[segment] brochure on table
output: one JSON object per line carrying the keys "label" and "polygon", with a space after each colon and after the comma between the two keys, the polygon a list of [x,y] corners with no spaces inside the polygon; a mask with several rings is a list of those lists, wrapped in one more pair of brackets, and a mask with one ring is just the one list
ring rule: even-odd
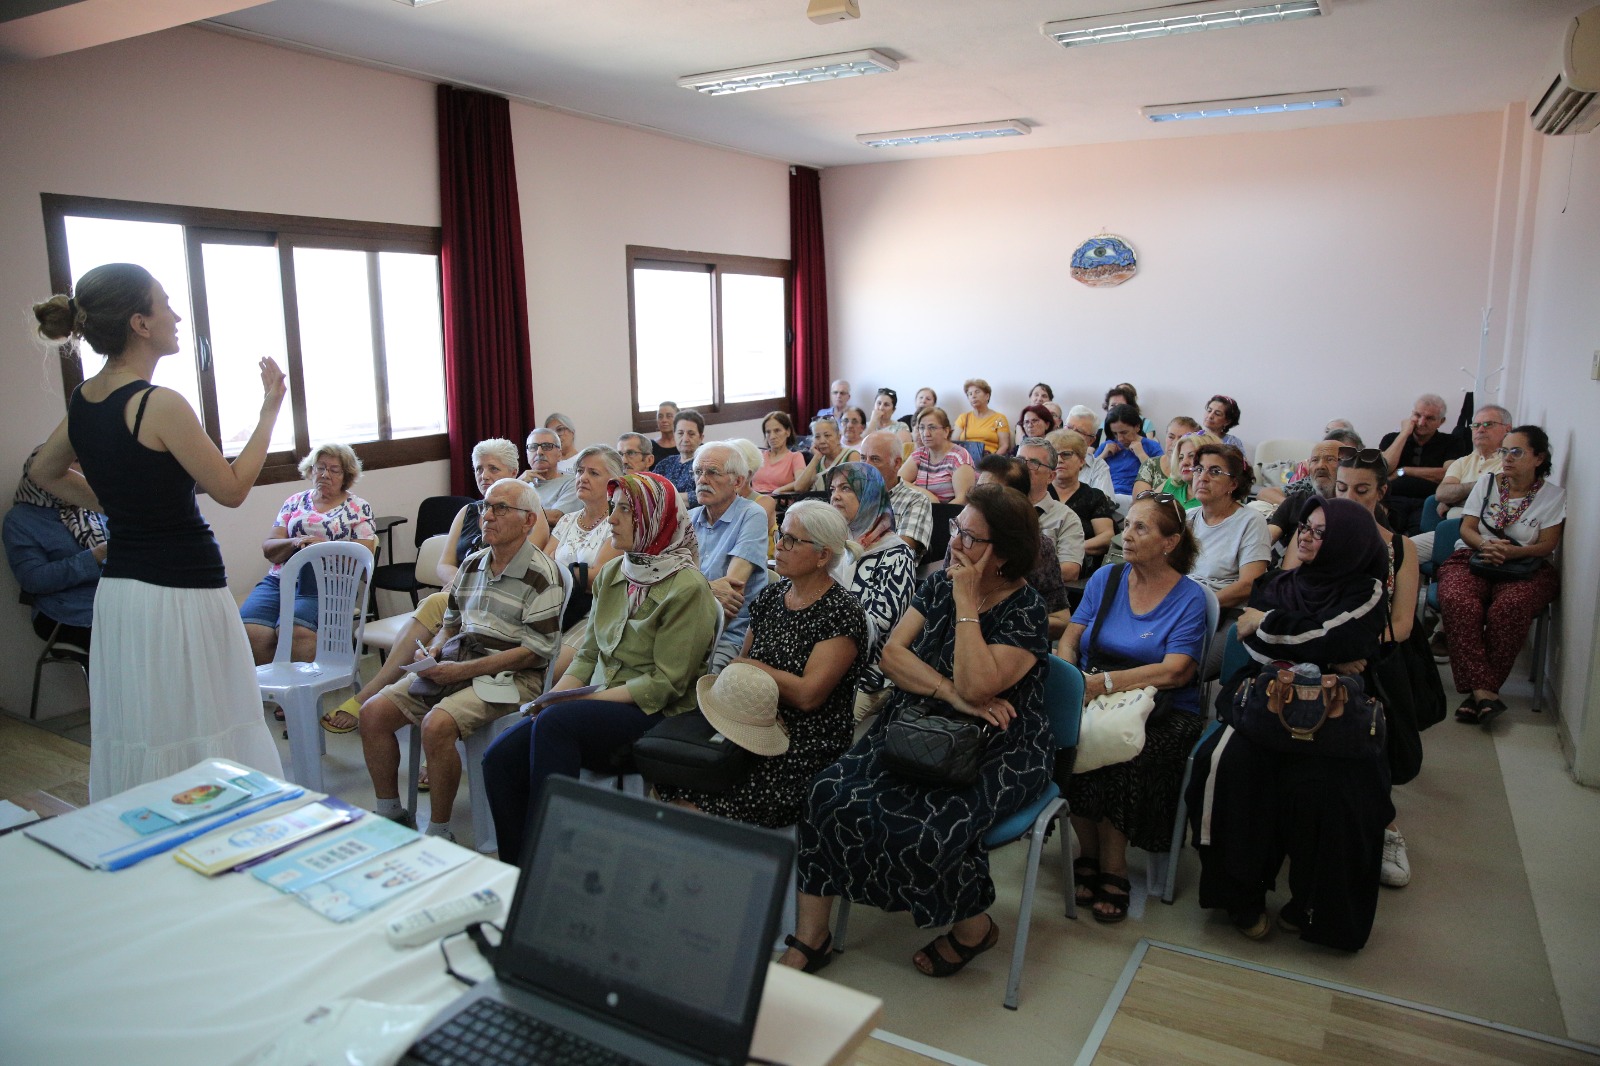
{"label": "brochure on table", "polygon": [[435,837],[424,837],[413,844],[377,858],[348,871],[310,885],[295,893],[302,903],[333,921],[343,922],[379,907],[401,894],[474,858],[473,853]]}
{"label": "brochure on table", "polygon": [[208,876],[235,869],[286,851],[295,845],[336,827],[363,817],[366,812],[344,801],[330,797],[270,818],[230,825],[184,845],[174,852],[174,858],[180,863]]}
{"label": "brochure on table", "polygon": [[250,874],[263,883],[286,893],[295,892],[419,839],[417,832],[385,817],[369,817],[352,827],[309,843],[253,867]]}

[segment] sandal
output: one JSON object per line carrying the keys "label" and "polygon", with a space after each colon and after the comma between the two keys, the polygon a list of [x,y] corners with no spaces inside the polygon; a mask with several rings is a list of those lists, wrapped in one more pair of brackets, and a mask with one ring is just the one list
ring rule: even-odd
{"label": "sandal", "polygon": [[[337,735],[351,732],[358,728],[361,705],[354,696],[321,717],[320,721],[323,729],[328,733]],[[344,727],[339,727],[332,724],[330,719],[342,712],[352,718],[352,724]]]}
{"label": "sandal", "polygon": [[1465,724],[1481,724],[1480,705],[1469,696],[1456,710],[1454,716],[1456,721]]}
{"label": "sandal", "polygon": [[805,959],[805,963],[801,969],[805,974],[815,974],[830,964],[833,958],[831,931],[819,947],[813,948],[791,935],[785,935],[784,944],[798,951]]}
{"label": "sandal", "polygon": [[1494,719],[1508,710],[1507,705],[1500,698],[1480,700],[1477,705],[1478,714],[1477,723],[1486,728],[1491,724]]}
{"label": "sandal", "polygon": [[[921,949],[920,953],[929,959],[930,969],[925,970],[917,966],[919,972],[932,977],[948,977],[958,972],[973,959],[997,945],[999,937],[998,925],[991,916],[989,930],[981,941],[974,945],[963,945],[954,935],[952,930],[933,939]],[[958,956],[958,960],[953,962],[947,959],[938,951],[938,944],[941,939],[945,940],[953,952]]]}
{"label": "sandal", "polygon": [[428,771],[428,766],[425,764],[419,769],[417,791],[420,793],[427,793],[430,789],[430,785]]}
{"label": "sandal", "polygon": [[1271,931],[1272,923],[1269,913],[1264,909],[1254,914],[1235,914],[1230,916],[1233,924],[1244,937],[1253,940],[1260,940],[1266,938]]}
{"label": "sandal", "polygon": [[[1104,872],[1100,879],[1099,889],[1093,902],[1097,905],[1104,904],[1114,909],[1108,912],[1101,911],[1095,907],[1091,908],[1095,921],[1107,924],[1116,924],[1127,918],[1131,895],[1131,882],[1125,877]],[[1107,892],[1107,888],[1120,889],[1118,893]]]}
{"label": "sandal", "polygon": [[1080,856],[1072,864],[1076,903],[1080,906],[1092,906],[1096,898],[1101,873],[1098,858]]}

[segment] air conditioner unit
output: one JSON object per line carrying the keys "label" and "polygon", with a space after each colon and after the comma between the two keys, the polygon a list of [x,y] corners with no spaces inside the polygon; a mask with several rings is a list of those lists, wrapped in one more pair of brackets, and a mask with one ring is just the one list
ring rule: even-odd
{"label": "air conditioner unit", "polygon": [[1572,21],[1565,34],[1558,57],[1557,72],[1530,113],[1531,122],[1537,131],[1550,135],[1589,133],[1600,125],[1600,5],[1582,13]]}

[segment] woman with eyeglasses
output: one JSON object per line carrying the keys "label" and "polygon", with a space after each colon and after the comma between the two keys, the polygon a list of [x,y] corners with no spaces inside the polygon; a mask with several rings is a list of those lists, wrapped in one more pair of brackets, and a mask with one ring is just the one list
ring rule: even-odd
{"label": "woman with eyeglasses", "polygon": [[[895,688],[878,719],[846,755],[820,772],[810,790],[799,826],[797,923],[780,963],[815,973],[832,961],[831,910],[836,895],[892,912],[909,910],[918,928],[946,930],[913,955],[912,964],[924,975],[946,978],[998,943],[1000,931],[988,912],[996,896],[982,839],[991,826],[1038,797],[1049,782],[1055,750],[1043,704],[1046,668],[1045,607],[1023,578],[1038,553],[1037,525],[1025,495],[997,485],[973,488],[952,539],[955,563],[925,579],[882,653],[881,668]],[[886,722],[903,707],[931,703],[994,726],[982,755],[978,780],[967,786],[927,786],[896,777],[882,761]]]}
{"label": "woman with eyeglasses", "polygon": [[752,486],[756,492],[769,495],[778,491],[795,480],[805,468],[807,460],[803,454],[794,449],[795,439],[794,423],[785,411],[771,411],[762,420],[762,432],[767,446],[763,453],[762,459],[752,478]]}
{"label": "woman with eyeglasses", "polygon": [[844,446],[848,448],[859,448],[866,431],[867,415],[860,407],[847,407],[840,421],[841,439]]}
{"label": "woman with eyeglasses", "polygon": [[695,535],[676,488],[666,478],[649,472],[628,474],[608,482],[609,530],[618,556],[603,566],[593,582],[594,601],[583,648],[550,691],[561,694],[531,717],[501,734],[484,754],[482,771],[503,862],[520,863],[525,833],[546,779],[553,774],[577,777],[581,768],[607,769],[613,758],[663,717],[687,713],[696,709],[695,681],[703,674],[721,610],[696,562]]}
{"label": "woman with eyeglasses", "polygon": [[1056,450],[1057,464],[1050,490],[1079,517],[1085,538],[1084,547],[1085,557],[1082,575],[1087,575],[1107,554],[1120,517],[1115,504],[1103,491],[1079,481],[1088,456],[1088,443],[1082,435],[1070,430],[1058,430],[1046,438]]}
{"label": "woman with eyeglasses", "polygon": [[776,549],[775,568],[780,578],[763,589],[750,606],[751,623],[740,655],[730,661],[728,669],[741,664],[764,671],[777,685],[777,719],[787,738],[787,751],[771,756],[757,755],[749,777],[726,791],[714,794],[670,786],[656,786],[661,799],[720,817],[774,829],[788,828],[799,820],[802,805],[815,775],[845,752],[852,740],[857,680],[870,638],[862,606],[832,576],[833,569],[855,546],[844,519],[831,506],[815,500],[801,500],[788,508]]}
{"label": "woman with eyeglasses", "polygon": [[[1239,449],[1225,444],[1206,444],[1197,449],[1193,474],[1194,495],[1201,502],[1197,513],[1192,514],[1191,525],[1200,550],[1190,576],[1214,590],[1221,612],[1219,633],[1224,632],[1247,601],[1254,581],[1265,573],[1272,556],[1270,534],[1264,517],[1255,509],[1243,506],[1253,483],[1253,474]],[[1220,666],[1223,640],[1213,640],[1208,661],[1202,665],[1202,681],[1216,676]]]}
{"label": "woman with eyeglasses", "polygon": [[[348,445],[331,442],[315,446],[299,464],[300,475],[309,479],[312,486],[287,498],[262,545],[262,553],[272,566],[239,607],[256,666],[272,662],[276,650],[280,612],[280,572],[284,563],[302,547],[329,541],[354,541],[375,552],[378,542],[371,505],[349,491],[363,470],[359,459]],[[318,621],[317,576],[312,568],[302,568],[296,585],[291,658],[308,662],[315,656]]]}
{"label": "woman with eyeglasses", "polygon": [[899,472],[900,479],[906,484],[927,494],[933,502],[963,504],[976,479],[976,474],[970,454],[966,449],[952,442],[950,420],[940,407],[930,407],[920,413],[917,425],[919,444],[906,459]]}
{"label": "woman with eyeglasses", "polygon": [[792,482],[776,490],[780,493],[806,493],[820,480],[826,486],[830,471],[842,463],[859,461],[860,455],[858,449],[843,444],[838,423],[830,417],[818,417],[811,425],[813,436],[813,457]]}
{"label": "woman with eyeglasses", "polygon": [[593,445],[576,454],[573,469],[575,493],[583,508],[561,516],[551,531],[544,550],[558,566],[569,574],[573,583],[573,592],[561,621],[563,631],[562,648],[555,665],[558,677],[582,646],[585,637],[594,578],[605,563],[619,554],[610,532],[608,484],[626,473],[621,455],[607,445]]}
{"label": "woman with eyeglasses", "polygon": [[[1377,902],[1386,828],[1394,821],[1388,761],[1381,753],[1368,758],[1331,757],[1317,753],[1289,754],[1266,747],[1228,726],[1198,749],[1188,795],[1191,829],[1202,863],[1199,905],[1224,910],[1244,937],[1261,940],[1272,928],[1265,900],[1287,858],[1289,901],[1280,909],[1277,925],[1307,941],[1347,951],[1360,950],[1370,935]],[[1281,661],[1313,664],[1325,676],[1363,674],[1378,653],[1389,618],[1384,583],[1389,568],[1388,553],[1371,512],[1351,500],[1312,497],[1305,502],[1293,551],[1298,565],[1276,572],[1257,586],[1237,624],[1239,639],[1256,668]]]}
{"label": "woman with eyeglasses", "polygon": [[1169,848],[1186,758],[1204,727],[1196,672],[1206,637],[1206,601],[1202,588],[1186,578],[1198,549],[1181,504],[1166,494],[1146,494],[1133,502],[1123,533],[1125,564],[1097,569],[1057,646],[1057,654],[1086,671],[1085,704],[1100,695],[1150,686],[1173,693],[1168,711],[1152,715],[1145,724],[1145,748],[1132,760],[1073,775],[1064,785],[1081,851],[1073,869],[1077,899],[1101,923],[1115,923],[1126,919],[1131,888],[1127,873],[1127,848],[1131,845],[1156,854]]}
{"label": "woman with eyeglasses", "polygon": [[1021,446],[1020,440],[1031,438],[1043,439],[1057,428],[1052,413],[1042,405],[1031,405],[1023,409],[1016,424],[1022,429],[1017,444],[1009,454],[1015,455]]}
{"label": "woman with eyeglasses", "polygon": [[1205,430],[1218,438],[1224,443],[1244,451],[1243,441],[1231,433],[1232,429],[1240,423],[1241,413],[1238,403],[1228,395],[1216,394],[1208,401],[1203,418]]}
{"label": "woman with eyeglasses", "polygon": [[[1195,420],[1186,416],[1178,416],[1169,421],[1163,447],[1163,454],[1147,459],[1141,464],[1133,486],[1134,495],[1148,491],[1176,492],[1169,481],[1179,477],[1179,467],[1174,464],[1174,450],[1181,439],[1199,435],[1205,432]],[[1183,483],[1183,494],[1187,497],[1191,488],[1188,474],[1183,474],[1180,479]],[[1209,443],[1212,438],[1208,435],[1201,443]]]}
{"label": "woman with eyeglasses", "polygon": [[1559,594],[1560,576],[1549,560],[1561,543],[1566,514],[1563,488],[1547,478],[1552,468],[1549,438],[1537,424],[1512,428],[1499,450],[1502,472],[1480,478],[1465,503],[1457,549],[1439,569],[1439,602],[1456,690],[1466,696],[1454,714],[1458,722],[1486,725],[1508,709],[1499,694],[1536,617]]}
{"label": "woman with eyeglasses", "polygon": [[852,545],[842,554],[836,573],[840,582],[863,607],[870,626],[855,705],[857,721],[876,711],[891,690],[879,667],[883,644],[908,608],[915,590],[917,561],[915,553],[896,533],[888,492],[877,469],[864,462],[846,464],[833,471],[830,504],[847,521]]}
{"label": "woman with eyeglasses", "polygon": [[[1029,390],[1027,405],[1019,414],[1014,424],[1022,430],[1021,436],[1043,437],[1048,433],[1062,427],[1050,410],[1045,405],[1054,401],[1054,393],[1052,387],[1046,383],[1038,382]],[[1026,422],[1029,410],[1038,408],[1047,424],[1043,432],[1030,432]]]}
{"label": "woman with eyeglasses", "polygon": [[557,458],[556,469],[559,474],[572,473],[576,467],[578,452],[575,442],[576,438],[575,423],[567,416],[558,412],[553,412],[545,418],[544,427],[556,432],[560,445],[560,451]]}

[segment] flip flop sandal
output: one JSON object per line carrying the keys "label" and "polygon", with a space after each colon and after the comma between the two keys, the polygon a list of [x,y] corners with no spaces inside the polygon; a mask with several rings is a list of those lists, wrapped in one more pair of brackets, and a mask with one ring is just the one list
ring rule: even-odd
{"label": "flip flop sandal", "polygon": [[[948,977],[958,972],[973,959],[997,945],[999,937],[998,925],[991,916],[989,929],[982,941],[975,945],[964,945],[954,937],[953,932],[942,934],[932,940],[920,950],[930,961],[931,970],[924,970],[917,966],[918,972],[931,977]],[[938,941],[944,939],[958,957],[958,961],[950,962],[938,950]]]}
{"label": "flip flop sandal", "polygon": [[784,944],[798,951],[806,960],[801,972],[812,974],[819,972],[833,961],[832,937],[830,932],[820,947],[813,948],[791,935],[784,936]]}
{"label": "flip flop sandal", "polygon": [[430,784],[428,776],[428,768],[425,763],[419,770],[417,791],[420,793],[427,793],[430,789]]}
{"label": "flip flop sandal", "polygon": [[1479,701],[1477,723],[1486,728],[1499,716],[1508,710],[1507,704],[1497,698]]}
{"label": "flip flop sandal", "polygon": [[[1127,918],[1131,897],[1131,883],[1126,877],[1105,873],[1101,875],[1099,889],[1094,903],[1107,905],[1115,909],[1108,913],[1095,908],[1091,908],[1094,920],[1106,924],[1119,923]],[[1118,893],[1106,892],[1107,887],[1122,890]]]}
{"label": "flip flop sandal", "polygon": [[[320,721],[323,729],[328,733],[338,735],[349,733],[358,728],[361,706],[353,697],[321,717]],[[335,727],[330,722],[332,716],[342,711],[355,720],[352,724],[346,727]]]}
{"label": "flip flop sandal", "polygon": [[1091,907],[1096,898],[1101,875],[1098,858],[1080,857],[1073,862],[1074,894],[1083,889],[1088,890],[1088,896],[1076,895],[1076,901],[1079,906]]}
{"label": "flip flop sandal", "polygon": [[1465,724],[1481,724],[1480,704],[1469,697],[1456,710],[1454,716],[1456,721]]}

